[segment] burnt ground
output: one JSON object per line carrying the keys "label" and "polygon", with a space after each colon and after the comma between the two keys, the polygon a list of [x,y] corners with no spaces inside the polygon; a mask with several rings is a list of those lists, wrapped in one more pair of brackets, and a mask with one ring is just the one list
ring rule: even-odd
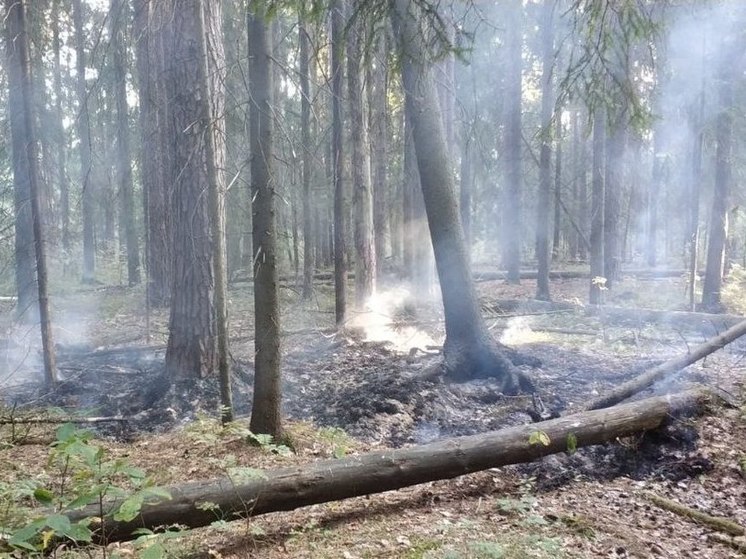
{"label": "burnt ground", "polygon": [[[359,327],[344,337],[324,333],[324,311],[294,308],[287,313],[284,364],[284,415],[299,425],[312,424],[328,433],[344,432],[350,451],[424,443],[448,437],[472,434],[531,422],[532,398],[502,396],[493,380],[483,379],[463,383],[423,380],[417,374],[439,361],[431,347],[412,356],[390,342],[367,341]],[[746,452],[744,420],[722,409],[718,417],[673,423],[664,430],[636,438],[580,450],[572,455],[554,455],[537,462],[502,469],[499,478],[493,472],[466,477],[464,481],[427,484],[430,489],[415,489],[415,503],[394,506],[394,517],[412,509],[428,516],[442,504],[445,520],[451,520],[454,504],[492,496],[491,512],[521,526],[533,523],[538,500],[561,507],[536,518],[573,532],[572,538],[593,539],[582,532],[600,532],[592,512],[604,509],[613,519],[616,509],[639,518],[667,516],[634,497],[636,483],[689,497],[694,484],[701,501],[714,490],[701,480],[718,479],[730,486],[716,489],[727,497],[726,504],[702,507],[746,523],[746,484],[739,473],[738,461]],[[100,339],[59,345],[59,366],[63,380],[53,392],[46,392],[33,380],[2,386],[3,397],[19,416],[25,408],[54,408],[57,413],[128,417],[127,421],[95,425],[100,436],[123,448],[163,439],[217,409],[218,391],[214,378],[180,386],[171,386],[163,374],[164,345],[137,340],[122,346],[115,345],[117,338],[132,340],[139,318],[123,309],[114,328],[100,329]],[[568,314],[527,316],[515,312],[510,316],[489,316],[495,332],[538,367],[520,366],[535,381],[544,404],[553,414],[564,413],[664,359],[680,354],[709,335],[645,326],[635,328],[600,325],[587,318]],[[672,393],[697,382],[716,386],[738,397],[742,396],[743,348],[737,344],[640,395]],[[633,530],[622,536],[609,526],[605,536],[624,542],[598,553],[582,548],[578,556],[728,557],[732,552],[721,545],[706,543],[699,553],[677,541],[672,553],[631,545],[643,538]],[[253,373],[246,340],[247,324],[237,320],[234,343],[234,394],[238,415],[248,415]],[[388,319],[396,323],[387,335],[396,338],[406,322],[437,341],[443,335],[436,306],[424,305],[405,319],[393,308]],[[413,537],[405,536],[403,541],[372,542],[373,550],[368,555],[345,551],[349,556],[431,557],[447,557],[448,545],[428,544],[421,554],[409,554]],[[514,295],[515,286],[480,285],[486,300]],[[257,537],[260,557],[270,553],[271,543],[278,538],[288,545],[281,534]],[[468,539],[455,557],[488,556],[469,547]],[[574,555],[561,536],[549,535],[546,542],[560,541],[562,554]],[[565,281],[557,290],[570,301],[571,284]],[[282,556],[317,556],[308,550],[297,549]],[[718,440],[702,430],[710,423],[721,436]],[[516,502],[501,505],[497,495],[504,493]],[[696,537],[706,542],[707,532],[697,527]],[[230,556],[244,556],[223,541]],[[592,506],[594,491],[602,502]],[[525,556],[560,556],[559,552]],[[301,514],[287,513],[288,523]],[[337,524],[325,517],[316,522]],[[588,518],[574,513],[585,509]],[[319,455],[316,443],[312,455]]]}

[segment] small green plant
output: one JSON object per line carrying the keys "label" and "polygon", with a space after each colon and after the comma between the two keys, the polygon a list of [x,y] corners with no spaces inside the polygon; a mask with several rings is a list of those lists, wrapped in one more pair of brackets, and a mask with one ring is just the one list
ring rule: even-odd
{"label": "small green plant", "polygon": [[530,434],[529,439],[529,445],[536,445],[549,446],[551,441],[548,435],[543,431],[535,431]]}
{"label": "small green plant", "polygon": [[349,437],[345,431],[338,427],[327,427],[319,430],[319,438],[330,446],[333,457],[339,459],[345,457],[351,444]]}
{"label": "small green plant", "polygon": [[486,541],[480,541],[472,544],[469,547],[470,552],[478,559],[502,559],[507,556],[504,547],[496,542]]}
{"label": "small green plant", "polygon": [[[1,519],[0,532],[8,536],[5,541],[9,547],[26,552],[47,552],[54,542],[63,539],[79,543],[91,543],[96,525],[110,518],[119,521],[129,521],[136,517],[144,504],[170,498],[168,492],[154,485],[144,472],[122,459],[108,459],[105,449],[92,443],[93,434],[69,424],[59,426],[48,460],[49,468],[57,474],[43,480],[24,480],[11,485],[0,486],[0,501],[8,513]],[[97,506],[97,514],[74,523],[62,512],[82,508],[93,504]],[[109,499],[119,499],[119,504],[115,510],[106,510],[105,502]],[[39,516],[34,504],[43,506],[44,515]],[[19,511],[27,513],[23,518],[18,517]]]}

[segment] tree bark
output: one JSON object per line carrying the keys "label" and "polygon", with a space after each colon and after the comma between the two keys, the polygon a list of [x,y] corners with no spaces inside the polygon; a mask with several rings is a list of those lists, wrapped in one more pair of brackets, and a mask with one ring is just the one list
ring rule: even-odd
{"label": "tree bark", "polygon": [[654,383],[700,360],[746,334],[746,319],[730,328],[722,334],[717,336],[698,346],[683,356],[669,360],[614,388],[609,392],[588,404],[584,409],[593,410],[610,407],[640,392]]}
{"label": "tree bark", "polygon": [[253,433],[269,434],[276,438],[282,435],[281,413],[280,332],[275,211],[276,183],[273,166],[273,105],[272,48],[265,9],[257,4],[250,6],[247,17],[249,48],[249,81],[251,88],[250,120],[252,203],[254,259],[255,357],[255,382],[250,427]]}
{"label": "tree bark", "polygon": [[[548,421],[470,436],[448,439],[426,445],[383,452],[375,452],[338,460],[322,461],[309,465],[265,472],[258,479],[238,484],[228,478],[193,482],[167,488],[172,500],[143,505],[138,516],[129,522],[106,520],[103,532],[97,533],[97,540],[104,542],[133,539],[133,530],[178,524],[192,528],[209,525],[217,518],[231,520],[392,490],[437,480],[446,479],[501,466],[532,461],[548,455],[567,451],[571,437],[579,447],[604,443],[633,434],[659,428],[675,418],[701,413],[712,398],[704,390],[694,390],[673,395],[651,398],[605,410],[591,411]],[[68,514],[72,521],[101,516],[98,504]],[[550,442],[531,444],[534,433],[543,433]],[[115,511],[121,502],[105,502],[104,511]]]}
{"label": "tree bark", "polygon": [[[172,208],[173,216],[173,277],[168,346],[166,354],[166,370],[173,380],[186,381],[212,374],[217,366],[215,292],[215,282],[208,201],[206,194],[209,190],[208,148],[206,136],[197,124],[202,114],[202,103],[199,78],[201,27],[194,4],[199,0],[191,0],[187,6],[174,6],[167,20],[170,56],[166,60],[167,78],[166,87],[171,99],[168,107],[172,131],[179,131],[174,140],[175,150]],[[223,51],[218,32],[221,19],[219,3],[199,3],[203,6],[210,60],[211,89],[209,102],[214,126],[222,126],[223,110]],[[216,167],[223,166],[222,151],[216,147],[214,156],[222,160],[213,162]]]}
{"label": "tree bark", "polygon": [[404,0],[396,0],[392,5],[392,15],[402,52],[402,72],[406,111],[412,125],[413,140],[440,285],[445,315],[446,338],[444,346],[445,373],[453,378],[466,379],[483,376],[495,377],[499,379],[505,392],[514,393],[520,390],[534,390],[531,381],[513,366],[491,335],[481,314],[461,224],[453,177],[450,169],[446,143],[435,86],[424,46],[426,38],[422,37],[418,21],[419,11],[415,2]]}

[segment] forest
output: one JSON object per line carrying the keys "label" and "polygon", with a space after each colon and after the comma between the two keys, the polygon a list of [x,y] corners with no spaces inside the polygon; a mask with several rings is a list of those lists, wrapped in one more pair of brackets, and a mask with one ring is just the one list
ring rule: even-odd
{"label": "forest", "polygon": [[0,70],[0,538],[1,557],[459,559],[609,557],[735,558],[746,554],[746,216],[746,147],[737,140],[746,130],[746,2],[728,0],[2,0]]}

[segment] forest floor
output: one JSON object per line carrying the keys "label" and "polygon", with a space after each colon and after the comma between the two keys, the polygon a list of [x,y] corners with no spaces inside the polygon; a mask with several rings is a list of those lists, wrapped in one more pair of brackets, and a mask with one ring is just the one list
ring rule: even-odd
{"label": "forest floor", "polygon": [[[186,386],[170,386],[163,375],[167,314],[155,312],[147,338],[141,290],[104,287],[73,292],[55,299],[56,332],[62,381],[53,393],[43,393],[38,382],[38,356],[27,348],[29,333],[6,327],[5,369],[0,369],[0,394],[9,406],[0,417],[32,408],[50,413],[129,417],[127,421],[95,425],[97,442],[112,456],[144,469],[160,485],[220,476],[239,466],[267,469],[482,432],[530,422],[531,398],[503,396],[489,379],[457,384],[420,380],[416,373],[436,362],[443,337],[442,313],[436,298],[413,300],[403,288],[383,289],[367,313],[354,314],[344,337],[333,333],[332,285],[321,283],[312,303],[300,303],[295,288],[282,288],[284,408],[293,453],[247,445],[239,430],[222,430],[214,419],[219,394],[213,378]],[[739,557],[739,552],[715,539],[712,530],[654,505],[651,493],[746,526],[746,412],[722,407],[698,419],[678,422],[661,433],[626,439],[536,461],[400,490],[195,530],[158,544],[165,557],[447,558],[664,557]],[[521,366],[535,380],[546,407],[557,413],[571,410],[657,362],[679,355],[719,332],[716,322],[694,329],[672,324],[612,324],[577,310],[496,312],[493,301],[532,298],[536,282],[525,279],[519,287],[499,281],[477,283],[487,318],[496,338],[542,363],[537,367]],[[54,485],[61,474],[47,461],[54,430],[48,426],[0,425],[0,485],[37,480]],[[741,400],[745,396],[746,342],[738,341],[640,395],[673,393],[694,383],[716,386]],[[238,415],[247,415],[251,399],[253,331],[250,284],[235,284],[229,289],[235,401]],[[609,294],[608,305],[681,310],[686,300],[681,278],[642,280],[628,277]],[[587,299],[587,279],[552,281],[553,300],[578,303]],[[155,540],[109,547],[124,557],[140,556]]]}

